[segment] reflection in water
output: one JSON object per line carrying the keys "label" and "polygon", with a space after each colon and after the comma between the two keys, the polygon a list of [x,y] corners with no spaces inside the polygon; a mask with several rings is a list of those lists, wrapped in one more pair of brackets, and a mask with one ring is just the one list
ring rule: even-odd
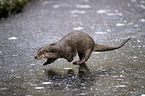
{"label": "reflection in water", "polygon": [[80,90],[85,89],[93,85],[94,82],[97,77],[97,74],[95,75],[92,74],[89,69],[86,65],[85,63],[80,65],[79,64],[79,69],[78,74],[79,75],[75,76],[74,71],[73,69],[69,69],[66,75],[61,75],[60,73],[56,72],[53,70],[48,70],[44,72],[48,75],[48,79],[52,81],[52,85],[48,87],[55,89],[59,89],[62,88],[66,90],[67,88],[67,90],[69,89],[74,90],[72,89],[77,90],[75,89],[82,91]]}
{"label": "reflection in water", "polygon": [[84,82],[82,83],[86,82],[90,83],[93,82],[93,75],[92,74],[88,68],[85,63],[83,64],[81,64],[79,68],[78,78],[82,81],[80,82]]}
{"label": "reflection in water", "polygon": [[106,71],[102,70],[104,71],[99,71],[91,72],[85,63],[84,63],[80,65],[79,64],[78,73],[76,76],[73,69],[68,69],[67,74],[64,75],[60,74],[57,70],[57,72],[54,70],[48,70],[44,72],[47,74],[48,78],[48,82],[51,82],[51,84],[49,84],[46,88],[46,90],[53,91],[51,90],[55,91],[53,90],[57,91],[60,90],[66,92],[67,90],[71,96],[74,95],[86,95],[90,94],[90,93],[92,89],[91,87],[95,86],[96,79],[97,80],[99,79],[97,78],[103,74],[105,75],[106,73]]}

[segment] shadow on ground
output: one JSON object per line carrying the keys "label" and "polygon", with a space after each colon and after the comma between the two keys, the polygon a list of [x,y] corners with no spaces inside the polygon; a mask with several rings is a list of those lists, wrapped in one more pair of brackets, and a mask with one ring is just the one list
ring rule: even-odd
{"label": "shadow on ground", "polygon": [[48,80],[52,80],[50,81],[54,83],[50,86],[49,87],[49,88],[58,89],[64,89],[68,88],[70,89],[71,87],[71,90],[76,90],[74,89],[81,90],[83,88],[88,88],[94,85],[94,84],[96,80],[97,78],[98,80],[99,75],[104,74],[108,73],[106,72],[108,71],[103,71],[99,70],[95,72],[96,73],[89,71],[91,70],[87,67],[86,63],[82,63],[84,64],[78,65],[79,66],[78,69],[78,73],[75,77],[74,71],[73,69],[69,69],[67,72],[67,74],[63,75],[58,72],[57,72],[54,70],[44,70],[46,75],[48,76]]}

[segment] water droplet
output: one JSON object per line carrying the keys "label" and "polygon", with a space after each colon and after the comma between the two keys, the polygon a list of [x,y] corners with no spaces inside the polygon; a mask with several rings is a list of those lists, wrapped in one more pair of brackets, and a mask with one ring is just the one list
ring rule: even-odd
{"label": "water droplet", "polygon": [[136,27],[136,28],[140,26],[137,24],[136,24],[132,27]]}
{"label": "water droplet", "polygon": [[28,71],[33,72],[35,70],[30,70]]}
{"label": "water droplet", "polygon": [[91,92],[93,89],[94,88],[90,88]]}
{"label": "water droplet", "polygon": [[72,86],[71,84],[68,84],[66,85],[67,87]]}
{"label": "water droplet", "polygon": [[82,27],[75,27],[77,28],[73,28],[73,30],[81,30],[85,28]]}
{"label": "water droplet", "polygon": [[107,32],[110,32],[112,30],[108,29],[107,28]]}
{"label": "water droplet", "polygon": [[34,96],[32,95],[25,95],[28,96]]}
{"label": "water droplet", "polygon": [[76,5],[77,8],[90,8],[90,5]]}
{"label": "water droplet", "polygon": [[7,39],[11,40],[15,40],[19,38],[14,37],[11,37]]}
{"label": "water droplet", "polygon": [[119,12],[119,10],[114,10],[115,12]]}
{"label": "water droplet", "polygon": [[143,96],[145,96],[145,94],[140,95]]}
{"label": "water droplet", "polygon": [[122,79],[118,79],[116,80],[123,81],[123,79]]}
{"label": "water droplet", "polygon": [[124,19],[124,23],[127,23],[126,19],[125,21]]}
{"label": "water droplet", "polygon": [[0,90],[3,90],[1,91],[6,90],[9,88],[0,88]]}
{"label": "water droplet", "polygon": [[99,10],[96,12],[100,14],[101,13],[107,13],[109,11],[107,10]]}
{"label": "water droplet", "polygon": [[118,24],[115,25],[117,26],[122,26],[126,25],[122,23],[118,23]]}
{"label": "water droplet", "polygon": [[120,77],[125,77],[122,75],[120,75]]}
{"label": "water droplet", "polygon": [[35,89],[44,89],[44,87],[35,87]]}
{"label": "water droplet", "polygon": [[86,12],[86,11],[74,10],[72,10],[71,13],[74,14],[85,14]]}
{"label": "water droplet", "polygon": [[53,8],[59,8],[61,6],[58,5],[54,5]]}
{"label": "water droplet", "polygon": [[79,93],[81,94],[76,94],[79,95],[87,95],[89,93]]}
{"label": "water droplet", "polygon": [[107,34],[107,32],[94,32],[97,34]]}
{"label": "water droplet", "polygon": [[73,68],[63,68],[67,70],[71,69]]}
{"label": "water droplet", "polygon": [[140,3],[145,3],[145,1],[140,1]]}
{"label": "water droplet", "polygon": [[118,16],[116,15],[121,16],[122,16],[122,13],[107,13],[108,16]]}
{"label": "water droplet", "polygon": [[111,76],[114,77],[119,77],[117,76]]}
{"label": "water droplet", "polygon": [[143,9],[145,9],[145,6],[141,4],[142,5],[139,5],[137,6]]}
{"label": "water droplet", "polygon": [[106,76],[104,75],[98,75],[101,77]]}
{"label": "water droplet", "polygon": [[50,3],[47,1],[45,1],[41,4],[45,4],[43,5]]}
{"label": "water droplet", "polygon": [[145,19],[141,19],[141,22],[145,22]]}
{"label": "water droplet", "polygon": [[137,42],[142,42],[139,40],[137,40]]}
{"label": "water droplet", "polygon": [[34,64],[29,64],[32,65],[36,65]]}
{"label": "water droplet", "polygon": [[21,76],[16,76],[16,78],[21,78]]}
{"label": "water droplet", "polygon": [[37,84],[31,84],[29,85],[36,86],[37,86]]}
{"label": "water droplet", "polygon": [[19,54],[15,55],[11,55],[14,57],[17,57],[18,55]]}
{"label": "water droplet", "polygon": [[117,88],[121,87],[122,88],[127,86],[125,85],[119,85],[115,87],[117,87]]}
{"label": "water droplet", "polygon": [[133,57],[131,57],[135,59],[139,57],[135,56]]}
{"label": "water droplet", "polygon": [[52,82],[42,82],[42,84],[47,85],[48,84],[52,84]]}
{"label": "water droplet", "polygon": [[12,72],[15,72],[13,71],[15,70],[11,69]]}

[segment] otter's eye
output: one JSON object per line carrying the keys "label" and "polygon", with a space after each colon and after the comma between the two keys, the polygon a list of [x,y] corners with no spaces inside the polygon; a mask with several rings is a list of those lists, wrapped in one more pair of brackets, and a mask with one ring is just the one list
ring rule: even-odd
{"label": "otter's eye", "polygon": [[51,49],[50,52],[56,52],[56,50],[55,49]]}
{"label": "otter's eye", "polygon": [[42,55],[42,52],[40,52],[39,55]]}

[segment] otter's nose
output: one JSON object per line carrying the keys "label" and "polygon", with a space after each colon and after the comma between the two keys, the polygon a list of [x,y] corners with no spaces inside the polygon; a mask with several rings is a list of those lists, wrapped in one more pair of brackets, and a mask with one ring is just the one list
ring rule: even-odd
{"label": "otter's nose", "polygon": [[33,57],[36,59],[37,59],[37,56]]}

